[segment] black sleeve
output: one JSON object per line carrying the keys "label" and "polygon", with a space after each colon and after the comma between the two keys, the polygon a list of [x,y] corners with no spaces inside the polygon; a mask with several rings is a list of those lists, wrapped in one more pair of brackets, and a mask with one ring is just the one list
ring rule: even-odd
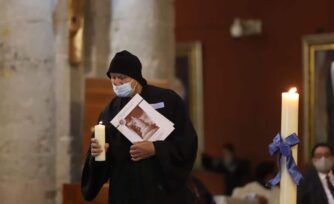
{"label": "black sleeve", "polygon": [[306,186],[304,182],[302,181],[297,187],[297,204],[305,204],[309,203],[307,201],[309,200]]}
{"label": "black sleeve", "polygon": [[107,162],[103,162],[99,161],[99,162],[94,161],[94,159],[90,154],[88,155],[84,166],[82,175],[81,180],[81,189],[85,200],[90,201],[94,199],[97,195],[104,183],[106,183],[109,177],[108,174],[108,167]]}
{"label": "black sleeve", "polygon": [[196,157],[197,147],[197,136],[195,131],[187,115],[185,107],[183,102],[181,98],[176,98],[177,102],[176,104],[175,110],[168,110],[173,112],[175,117],[174,124],[175,129],[167,138],[165,141],[155,141],[154,144],[156,152],[156,156],[163,172],[163,176],[168,189],[170,190],[178,188],[184,184],[193,166],[194,161]]}
{"label": "black sleeve", "polygon": [[[106,183],[109,178],[109,174],[111,167],[110,162],[108,156],[109,149],[107,150],[106,155],[106,161],[95,161],[95,157],[91,156],[90,148],[89,148],[86,159],[83,169],[81,180],[81,189],[83,196],[85,200],[90,201],[94,199],[97,195],[104,183]],[[100,122],[101,116],[100,115],[98,122],[99,120]],[[93,138],[94,134],[92,134]]]}
{"label": "black sleeve", "polygon": [[[303,204],[320,203],[318,204],[325,202],[327,199],[324,191],[323,190],[321,182],[318,178],[318,174],[314,167],[307,167],[307,169],[303,174],[303,178],[300,183],[297,187],[297,204]],[[319,191],[324,193],[325,194],[319,196],[325,200],[319,199],[315,199],[313,198],[317,198]]]}

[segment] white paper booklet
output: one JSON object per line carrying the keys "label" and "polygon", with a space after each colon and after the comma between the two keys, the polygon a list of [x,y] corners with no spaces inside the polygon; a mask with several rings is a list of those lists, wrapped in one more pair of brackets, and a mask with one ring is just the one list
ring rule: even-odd
{"label": "white paper booklet", "polygon": [[152,141],[165,140],[168,136],[174,129],[174,123],[173,123],[157,111],[138,94],[136,94],[123,108],[110,122],[113,126],[117,128],[127,139],[133,143],[141,141]]}

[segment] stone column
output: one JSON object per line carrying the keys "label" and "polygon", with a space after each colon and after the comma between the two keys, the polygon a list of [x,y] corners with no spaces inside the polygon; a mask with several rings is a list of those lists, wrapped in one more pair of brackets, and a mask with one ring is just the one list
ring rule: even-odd
{"label": "stone column", "polygon": [[54,0],[53,19],[53,28],[55,36],[55,62],[54,73],[55,105],[55,112],[54,116],[55,118],[55,137],[56,141],[55,170],[56,202],[54,203],[61,204],[62,202],[62,187],[64,183],[70,183],[71,181],[73,165],[72,161],[72,153],[77,150],[71,146],[73,139],[70,133],[70,96],[71,92],[70,79],[70,72],[71,68],[69,64],[68,44],[69,32],[68,2],[68,0]]}
{"label": "stone column", "polygon": [[110,24],[110,8],[111,0],[86,0],[85,7],[85,20],[84,39],[85,57],[84,64],[86,77],[106,77],[106,71],[109,65],[109,60],[108,58],[110,54],[109,38]]}
{"label": "stone column", "polygon": [[174,25],[174,0],[112,0],[111,11],[111,53],[110,60],[116,52],[126,49],[136,55],[141,59],[143,66],[143,74],[148,80],[153,79],[164,79],[171,80],[174,75],[175,48]]}
{"label": "stone column", "polygon": [[54,37],[52,27],[52,1],[44,0],[18,0],[14,1],[0,0],[0,116],[0,133],[1,137],[0,144],[0,193],[1,203],[11,204],[24,203],[44,204],[53,203],[55,192],[54,186],[55,182],[55,172],[54,168],[55,154],[54,112],[55,105],[53,69],[54,65]]}

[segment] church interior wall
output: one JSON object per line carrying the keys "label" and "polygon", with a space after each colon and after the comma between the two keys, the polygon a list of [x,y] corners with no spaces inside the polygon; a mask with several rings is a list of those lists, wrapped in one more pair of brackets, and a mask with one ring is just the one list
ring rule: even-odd
{"label": "church interior wall", "polygon": [[[270,159],[266,148],[276,133],[280,130],[281,92],[286,91],[292,86],[296,86],[301,94],[299,121],[299,136],[303,141],[302,124],[303,77],[302,56],[302,36],[312,34],[333,32],[334,28],[333,14],[330,9],[334,2],[323,0],[315,2],[310,0],[302,1],[282,1],[276,2],[260,0],[256,1],[229,1],[179,0],[175,2],[176,16],[176,42],[183,42],[199,40],[203,46],[204,113],[205,153],[218,158],[221,154],[221,148],[224,143],[229,142],[234,143],[239,156],[249,158],[253,165],[263,160]],[[230,29],[233,19],[238,17],[244,19],[260,19],[262,23],[262,34],[258,36],[250,36],[237,39],[231,37]],[[301,157],[302,144],[298,150]]]}

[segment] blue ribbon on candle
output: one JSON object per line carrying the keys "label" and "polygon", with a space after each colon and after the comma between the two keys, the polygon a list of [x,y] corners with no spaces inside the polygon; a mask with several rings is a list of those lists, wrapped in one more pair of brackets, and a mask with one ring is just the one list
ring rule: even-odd
{"label": "blue ribbon on candle", "polygon": [[294,182],[298,185],[303,178],[302,174],[299,171],[292,155],[291,148],[295,145],[299,143],[299,140],[296,134],[294,133],[285,138],[284,142],[281,137],[280,133],[277,133],[273,140],[273,142],[268,146],[270,155],[272,156],[276,154],[278,155],[278,162],[279,170],[276,176],[267,183],[267,186],[271,187],[276,185],[280,182],[281,178],[281,173],[280,169],[281,157],[284,156],[286,157],[286,167],[288,171]]}

